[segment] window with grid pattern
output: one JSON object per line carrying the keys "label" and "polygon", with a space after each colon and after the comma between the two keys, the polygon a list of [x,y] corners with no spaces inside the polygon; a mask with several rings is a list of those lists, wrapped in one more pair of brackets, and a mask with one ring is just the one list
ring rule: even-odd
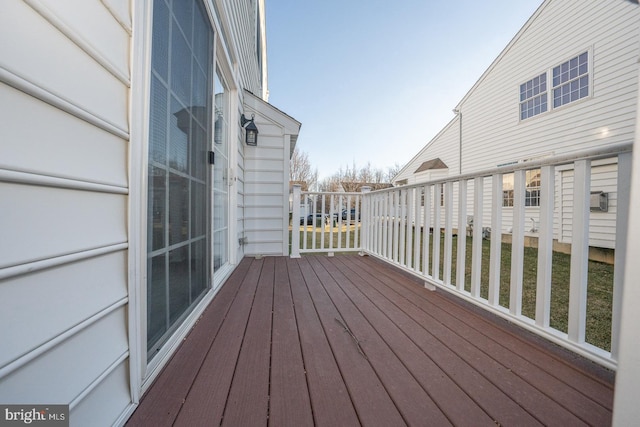
{"label": "window with grid pattern", "polygon": [[547,111],[548,107],[547,94],[547,77],[546,72],[520,85],[520,116],[521,120],[529,118]]}
{"label": "window with grid pattern", "polygon": [[581,54],[553,68],[552,72],[553,80],[553,107],[555,108],[588,96],[589,92],[588,59],[588,51]]}

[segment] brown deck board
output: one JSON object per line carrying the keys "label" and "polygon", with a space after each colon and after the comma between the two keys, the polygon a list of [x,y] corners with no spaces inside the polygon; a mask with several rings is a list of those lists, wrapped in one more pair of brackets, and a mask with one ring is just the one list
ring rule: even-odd
{"label": "brown deck board", "polygon": [[426,291],[416,280],[373,258],[353,256],[306,256],[300,259],[274,258],[243,260],[156,380],[127,424],[132,425],[358,426],[397,425],[610,425],[613,396],[613,377],[604,370],[554,346],[441,291]]}
{"label": "brown deck board", "polygon": [[[559,404],[524,380],[507,367],[503,366],[490,356],[462,337],[448,326],[449,321],[458,317],[457,310],[452,313],[442,310],[436,305],[426,301],[418,299],[402,307],[414,320],[428,330],[437,339],[458,355],[469,365],[502,391],[507,396],[512,399],[529,413],[545,425],[552,425],[557,423],[561,425],[572,425],[578,422],[576,417]],[[387,288],[386,292],[397,292],[396,300],[400,304],[409,291],[403,288],[397,288],[393,290]],[[496,416],[495,419],[502,424],[508,424],[501,418]],[[518,420],[524,415],[515,414]]]}
{"label": "brown deck board", "polygon": [[[412,329],[405,331],[386,314],[382,316],[378,315],[394,309],[388,305],[378,306],[385,303],[384,297],[376,291],[372,289],[366,294],[360,291],[360,286],[349,283],[344,289],[351,299],[367,317],[373,326],[393,350],[398,359],[402,361],[420,384],[424,388],[448,419],[454,424],[458,425],[473,418],[475,425],[495,425],[494,420],[475,403],[450,377],[443,375],[443,370],[412,340],[420,337],[407,335]],[[344,270],[343,273],[348,280],[343,282],[358,282],[357,272]],[[405,325],[411,320],[407,319],[401,325]]]}
{"label": "brown deck board", "polygon": [[[511,355],[526,355],[526,361],[535,365],[554,377],[578,390],[584,395],[608,409],[612,409],[613,401],[612,386],[610,381],[606,381],[575,369],[567,369],[572,359],[561,359],[543,348],[523,339],[521,335],[499,328],[494,328],[491,322],[484,318],[480,318],[467,311],[462,311],[452,324],[458,326],[462,323],[483,335],[493,340],[492,348],[487,350],[490,355],[496,350],[501,355],[504,363],[511,363]],[[403,282],[402,285],[413,292],[419,298],[424,299],[423,293],[418,290],[413,282]],[[442,311],[457,304],[450,301],[443,301],[438,306]],[[511,352],[506,354],[503,349],[495,348],[496,344],[507,349]],[[491,336],[486,333],[491,330]],[[380,272],[384,275],[384,268]],[[465,329],[460,329],[463,334]]]}
{"label": "brown deck board", "polygon": [[262,261],[254,260],[241,285],[241,290],[236,297],[219,333],[216,337],[186,398],[183,406],[175,421],[175,425],[184,426],[207,425],[220,425],[227,401],[229,390],[236,365],[262,267]]}
{"label": "brown deck board", "polygon": [[[396,287],[396,291],[411,299],[427,313],[433,313],[444,326],[455,334],[442,331],[442,336],[446,336],[456,352],[462,354],[460,350],[465,344],[459,341],[456,347],[454,338],[456,335],[473,346],[467,354],[479,361],[492,359],[495,363],[493,371],[487,371],[487,375],[498,375],[493,381],[506,387],[517,385],[517,390],[504,389],[510,395],[517,399],[519,403],[546,424],[569,422],[577,418],[587,424],[604,425],[611,422],[611,411],[600,404],[599,400],[594,400],[583,394],[579,389],[580,385],[592,380],[587,376],[581,375],[581,380],[576,384],[568,384],[560,381],[545,370],[546,366],[541,362],[535,364],[528,361],[544,353],[531,347],[520,349],[520,353],[513,353],[488,336],[500,335],[502,331],[498,328],[485,322],[481,331],[471,326],[482,320],[464,310],[460,311],[460,306],[447,300],[437,302],[417,297],[415,284],[405,282],[402,289]],[[510,381],[504,377],[504,370],[497,366],[502,366],[511,374],[517,375]],[[426,319],[418,314],[418,321],[422,324],[426,324]],[[503,336],[507,342],[513,342],[513,337]],[[612,396],[612,392],[602,391],[601,395]],[[480,365],[475,366],[480,369]]]}
{"label": "brown deck board", "polygon": [[346,325],[346,322],[339,313],[322,286],[321,278],[317,276],[309,261],[312,257],[301,258],[300,264],[309,292],[312,297],[322,325],[349,391],[360,420],[363,425],[405,425],[400,413],[373,369],[363,356],[351,337],[335,319]]}
{"label": "brown deck board", "polygon": [[301,347],[286,262],[284,258],[277,258],[275,266],[272,341],[269,425],[276,426],[313,426],[313,414],[306,379]]}
{"label": "brown deck board", "polygon": [[270,363],[274,275],[275,271],[274,258],[268,258],[264,261],[240,353],[236,367],[222,422],[222,426],[243,426],[264,425],[268,419],[269,377],[270,369]]}
{"label": "brown deck board", "polygon": [[325,333],[310,295],[298,261],[289,259],[287,265],[289,271],[290,283],[299,332],[301,349],[304,356],[304,361],[315,424],[319,426],[350,426],[359,424],[358,417]]}
{"label": "brown deck board", "polygon": [[251,265],[251,260],[247,258],[242,261],[234,272],[231,280],[219,292],[215,297],[217,309],[213,310],[209,307],[198,322],[200,327],[192,329],[163,372],[156,380],[144,397],[145,400],[153,401],[155,405],[141,405],[127,423],[131,425],[152,426],[171,426],[176,418],[212,344],[211,335],[215,336],[221,325],[241,284]]}
{"label": "brown deck board", "polygon": [[[539,421],[522,407],[509,393],[509,389],[505,390],[485,375],[486,371],[492,368],[490,360],[487,365],[478,365],[475,360],[470,360],[463,354],[476,350],[469,346],[458,348],[449,344],[457,337],[441,337],[437,330],[442,327],[436,320],[413,306],[412,301],[401,296],[394,289],[387,287],[373,275],[364,270],[359,271],[365,278],[367,286],[380,292],[380,297],[376,298],[379,309],[387,314],[416,344],[433,362],[441,370],[441,375],[445,375],[467,393],[469,399],[479,407],[474,409],[472,402],[467,402],[464,409],[459,407],[457,415],[455,405],[449,409],[449,413],[463,417],[465,413],[480,409],[487,413],[494,421],[504,425],[540,425]],[[367,294],[375,295],[369,289]],[[508,376],[511,374],[505,371],[504,375]],[[504,380],[510,382],[510,377]]]}
{"label": "brown deck board", "polygon": [[[412,425],[419,425],[426,419],[436,425],[445,425],[450,423],[428,394],[402,362],[393,352],[385,342],[361,310],[363,306],[354,304],[336,282],[347,283],[342,278],[340,270],[335,269],[335,262],[321,262],[326,259],[316,258],[312,264],[326,291],[352,333],[358,340],[367,362],[371,365],[396,405],[406,423]],[[384,316],[380,311],[367,312],[371,318],[380,318]]]}

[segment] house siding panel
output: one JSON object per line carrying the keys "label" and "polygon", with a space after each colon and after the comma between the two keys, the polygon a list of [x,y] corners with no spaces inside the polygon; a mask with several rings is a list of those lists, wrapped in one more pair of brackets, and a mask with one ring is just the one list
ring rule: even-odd
{"label": "house siding panel", "polygon": [[[3,379],[3,385],[0,389],[0,401],[7,403],[21,404],[25,402],[42,404],[55,402],[68,403],[74,401],[83,391],[97,380],[111,364],[126,353],[128,349],[125,307],[120,307],[59,344]],[[42,387],[43,378],[58,385],[56,388]]]}
{"label": "house siding panel", "polygon": [[72,40],[62,33],[41,15],[21,1],[9,0],[4,6],[5,10],[0,15],[0,25],[4,38],[21,41],[18,43],[3,43],[0,52],[0,67],[43,90],[66,101],[113,126],[124,133],[128,131],[127,115],[128,87],[85,52]]}
{"label": "house siding panel", "polygon": [[[110,306],[127,297],[126,268],[126,251],[115,252],[6,279],[0,282],[0,322],[5,325],[9,324],[22,325],[18,328],[6,328],[3,334],[3,350],[0,354],[0,366],[5,366],[43,345]],[[82,301],[82,304],[70,304],[71,300]],[[42,318],[49,319],[46,323],[42,323]],[[24,330],[30,331],[25,335]]]}
{"label": "house siding panel", "polygon": [[70,415],[70,427],[81,427],[95,425],[96,420],[100,420],[101,424],[106,425],[114,425],[123,424],[126,419],[122,419],[121,410],[130,403],[125,397],[129,392],[130,388],[128,371],[129,367],[127,361],[123,361],[112,368],[108,376],[94,388],[90,392],[87,396],[71,408]]}
{"label": "house siding panel", "polygon": [[2,230],[3,242],[11,242],[0,247],[0,268],[10,267],[16,265],[122,243],[128,241],[125,221],[127,201],[125,196],[118,194],[110,194],[68,189],[49,188],[31,185],[0,183],[0,199],[7,201],[11,200],[11,208],[3,212]]}
{"label": "house siding panel", "polygon": [[[274,228],[261,221],[265,217],[282,218],[285,199],[283,188],[285,182],[283,174],[283,159],[288,159],[288,155],[284,151],[284,140],[282,136],[282,129],[278,132],[269,132],[274,136],[260,134],[259,147],[248,147],[245,154],[246,177],[245,186],[245,235],[249,241],[244,252],[253,255],[284,255],[289,252],[283,237],[284,231],[282,221]],[[259,129],[267,128],[271,125],[256,121]]]}
{"label": "house siding panel", "polygon": [[[224,7],[228,14],[231,33],[237,53],[243,60],[239,62],[239,74],[241,86],[245,88],[257,96],[262,97],[263,90],[266,86],[266,82],[261,82],[261,77],[262,71],[258,63],[257,49],[261,48],[256,45],[257,40],[256,27],[257,8],[262,7],[262,12],[264,15],[264,3],[257,0],[240,2],[224,0]],[[265,62],[266,60],[266,53],[262,55]]]}
{"label": "house siding panel", "polygon": [[[0,168],[4,169],[122,187],[127,187],[127,141],[47,104],[25,94],[9,86],[0,83],[0,109],[3,113],[3,125],[0,129],[0,140],[13,142],[0,145]],[[36,120],[47,125],[33,125]],[[77,159],[86,159],[86,161],[77,161]]]}
{"label": "house siding panel", "polygon": [[[3,3],[0,19],[0,47],[0,105],[4,120],[0,135],[0,251],[0,317],[5,325],[14,325],[0,332],[0,340],[4,343],[0,352],[0,401],[7,403],[58,403],[71,405],[71,425],[110,424],[122,416],[131,401],[127,363],[129,352],[127,289],[129,118],[130,3],[122,0],[74,2],[70,1],[10,0]],[[123,387],[110,389],[109,397],[89,403],[86,398],[110,385],[117,376]],[[74,415],[84,406],[91,422],[83,423]]]}
{"label": "house siding panel", "polygon": [[[114,17],[104,3],[99,0],[85,0],[81,2],[69,1],[57,1],[27,0],[31,7],[48,20],[75,43],[84,49],[106,68],[112,70],[127,79],[128,75],[129,60],[128,53],[128,42],[129,36],[118,21]],[[114,5],[115,12],[120,9],[123,5]]]}
{"label": "house siding panel", "polygon": [[244,144],[242,138],[242,132],[239,132],[237,143],[237,151],[236,156],[237,160],[236,169],[236,203],[235,210],[236,232],[236,241],[237,247],[236,256],[237,262],[240,262],[245,252],[245,248],[244,243],[239,243],[244,241],[245,233],[245,172],[244,167],[245,161]]}

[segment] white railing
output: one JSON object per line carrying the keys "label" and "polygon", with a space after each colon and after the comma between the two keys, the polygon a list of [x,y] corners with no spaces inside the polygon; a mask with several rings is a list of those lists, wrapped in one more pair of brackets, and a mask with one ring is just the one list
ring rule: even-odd
{"label": "white railing", "polygon": [[[325,210],[327,203],[344,206],[339,197],[352,197],[360,203],[361,222],[358,228],[349,223],[349,231],[361,230],[349,248],[336,248],[335,243],[327,248],[317,238],[318,227],[297,226],[295,207],[301,193],[294,197],[292,257],[307,252],[359,251],[381,259],[423,279],[426,286],[446,290],[597,362],[612,369],[617,367],[619,324],[628,218],[629,188],[632,144],[618,144],[561,156],[557,156],[424,183],[359,194],[304,193],[320,200],[311,207],[316,212],[335,212],[334,207]],[[587,341],[588,300],[590,237],[590,219],[605,217],[610,220],[615,239],[613,277],[609,289],[610,343],[599,347]],[[610,211],[605,215],[590,212],[592,168],[603,164],[613,165],[618,175],[608,176]],[[513,206],[503,207],[503,176],[513,173]],[[538,195],[531,204],[526,172],[540,170]],[[566,261],[557,261],[558,240],[565,241]],[[564,317],[564,326],[558,328],[558,300],[562,300],[559,317]],[[554,276],[555,269],[565,268],[571,273],[563,276]],[[567,298],[557,296],[567,284],[557,280],[568,282]],[[562,230],[568,226],[570,231],[569,237]]]}
{"label": "white railing", "polygon": [[299,257],[301,253],[328,253],[361,251],[362,246],[361,239],[362,197],[370,189],[365,186],[362,193],[345,193],[302,192],[300,185],[293,185],[292,229],[291,238],[291,257]]}

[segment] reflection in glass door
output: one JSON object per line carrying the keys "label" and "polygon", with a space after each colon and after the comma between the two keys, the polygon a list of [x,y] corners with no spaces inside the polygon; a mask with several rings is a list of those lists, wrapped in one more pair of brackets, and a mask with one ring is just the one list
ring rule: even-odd
{"label": "reflection in glass door", "polygon": [[213,31],[200,0],[169,1],[157,0],[153,2],[153,22],[148,183],[147,296],[147,353],[149,361],[153,357],[210,286],[211,235],[210,224],[211,179],[207,156],[211,146],[212,132]]}
{"label": "reflection in glass door", "polygon": [[214,167],[213,190],[213,263],[214,273],[229,262],[228,250],[229,200],[228,152],[229,142],[228,134],[229,124],[228,120],[229,114],[228,91],[220,72],[218,69],[215,76],[215,111],[214,144],[215,162]]}

